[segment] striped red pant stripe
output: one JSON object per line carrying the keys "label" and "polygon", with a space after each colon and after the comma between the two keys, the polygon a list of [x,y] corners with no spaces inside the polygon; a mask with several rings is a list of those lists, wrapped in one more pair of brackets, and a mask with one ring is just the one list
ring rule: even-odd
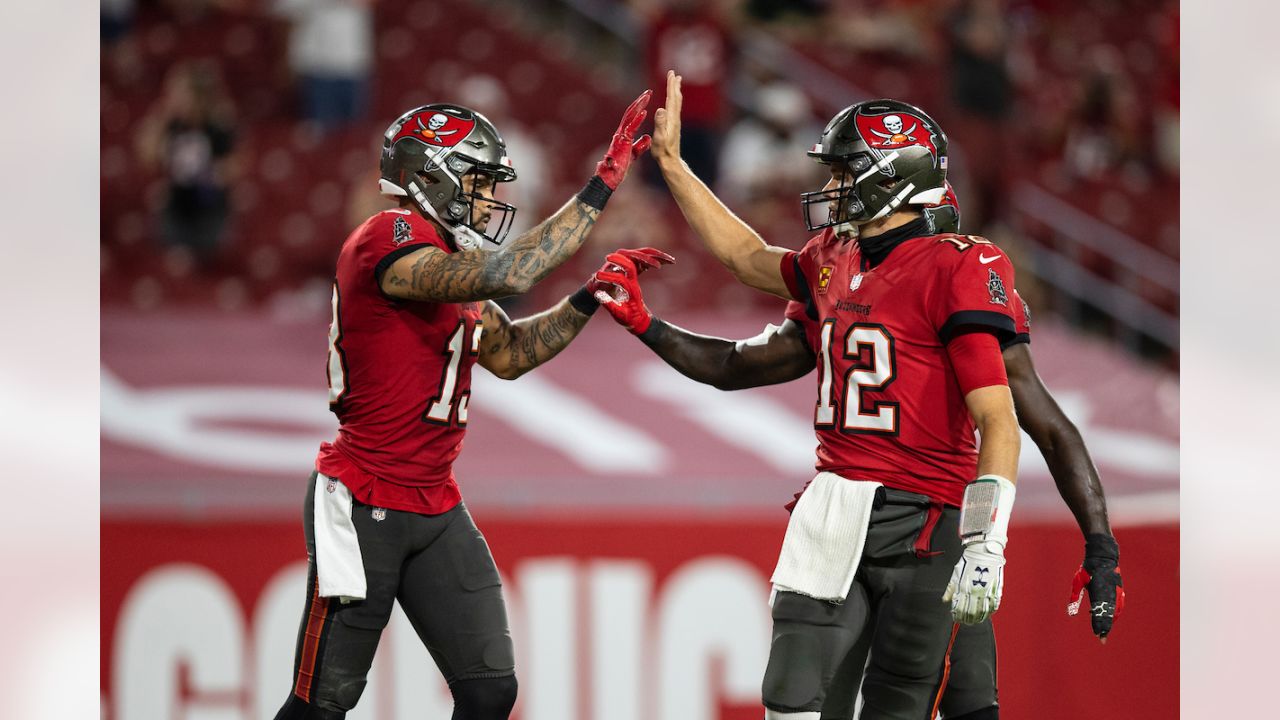
{"label": "striped red pant stripe", "polygon": [[929,716],[931,719],[937,717],[940,704],[948,683],[951,666],[951,655],[960,625],[958,623],[954,623],[944,659],[943,671],[940,684]]}
{"label": "striped red pant stripe", "polygon": [[308,619],[299,660],[297,676],[293,693],[304,701],[310,702],[310,694],[318,661],[319,649],[329,613],[329,609],[332,599],[319,597],[317,581],[308,609]]}

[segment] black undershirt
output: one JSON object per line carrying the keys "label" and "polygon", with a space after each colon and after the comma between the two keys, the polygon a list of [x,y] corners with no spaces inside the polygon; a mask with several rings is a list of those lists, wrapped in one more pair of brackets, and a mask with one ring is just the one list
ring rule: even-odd
{"label": "black undershirt", "polygon": [[906,224],[871,237],[859,237],[857,241],[862,255],[861,265],[864,271],[879,265],[888,257],[892,250],[907,240],[917,237],[928,235],[933,233],[926,218],[922,216]]}

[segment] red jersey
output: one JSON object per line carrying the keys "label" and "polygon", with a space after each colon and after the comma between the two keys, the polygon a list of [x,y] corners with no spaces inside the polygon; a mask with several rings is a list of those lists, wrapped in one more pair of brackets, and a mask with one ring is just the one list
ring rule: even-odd
{"label": "red jersey", "polygon": [[783,260],[782,267],[791,295],[805,300],[788,305],[787,317],[800,323],[818,358],[818,400],[815,411],[818,469],[850,478],[878,481],[889,487],[923,494],[959,507],[965,487],[976,477],[977,464],[975,428],[944,345],[960,327],[987,326],[1005,343],[1016,336],[1012,265],[1000,249],[982,238],[953,234],[913,237],[902,242],[877,266],[866,263],[856,241],[842,241],[829,229]]}
{"label": "red jersey", "polygon": [[371,505],[426,514],[443,513],[462,500],[451,467],[461,449],[466,425],[472,367],[477,358],[482,327],[480,303],[403,302],[382,294],[379,283],[382,272],[401,256],[429,245],[452,252],[433,226],[413,211],[397,209],[377,213],[351,233],[340,251],[333,294],[333,317],[329,337],[328,371],[330,406],[341,422],[334,444],[322,443],[316,466],[322,474],[341,479],[359,501]]}

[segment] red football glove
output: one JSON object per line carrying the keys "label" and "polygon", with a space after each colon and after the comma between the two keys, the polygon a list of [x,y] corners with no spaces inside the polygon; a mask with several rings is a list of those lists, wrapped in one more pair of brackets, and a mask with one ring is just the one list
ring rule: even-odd
{"label": "red football glove", "polygon": [[616,190],[625,177],[633,160],[649,148],[652,138],[646,134],[634,140],[635,133],[647,115],[646,107],[653,93],[647,90],[634,101],[627,109],[604,157],[596,166],[596,175],[612,190]]}
{"label": "red football glove", "polygon": [[1071,594],[1067,610],[1069,615],[1076,615],[1082,605],[1085,591],[1089,594],[1091,623],[1094,634],[1104,643],[1112,629],[1114,621],[1120,616],[1125,604],[1125,593],[1118,563],[1119,558],[1118,545],[1112,536],[1096,534],[1086,536],[1086,551],[1083,563],[1073,578]]}
{"label": "red football glove", "polygon": [[588,289],[616,320],[633,334],[639,335],[647,330],[652,320],[652,316],[644,303],[637,276],[646,269],[657,268],[664,264],[674,263],[674,258],[666,253],[652,248],[636,249],[621,249],[608,255],[602,268],[592,275],[587,284]]}

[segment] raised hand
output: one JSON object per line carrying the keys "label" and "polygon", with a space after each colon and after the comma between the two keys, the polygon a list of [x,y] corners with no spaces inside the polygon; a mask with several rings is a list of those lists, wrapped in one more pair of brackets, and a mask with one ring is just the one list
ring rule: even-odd
{"label": "raised hand", "polygon": [[608,312],[621,324],[634,334],[639,335],[647,330],[652,320],[652,315],[644,304],[637,276],[645,270],[660,267],[674,262],[674,258],[666,253],[652,248],[622,249],[608,255],[602,268],[592,275],[587,284],[588,289]]}
{"label": "raised hand", "polygon": [[646,89],[625,111],[619,126],[604,157],[596,166],[596,174],[611,190],[616,190],[626,176],[633,160],[649,148],[652,139],[646,134],[635,140],[635,134],[647,115],[646,107],[651,98],[652,92]]}
{"label": "raised hand", "polygon": [[681,108],[682,104],[681,83],[682,78],[670,69],[667,74],[667,90],[665,106],[656,110],[654,119],[653,150],[654,159],[661,164],[680,160]]}

